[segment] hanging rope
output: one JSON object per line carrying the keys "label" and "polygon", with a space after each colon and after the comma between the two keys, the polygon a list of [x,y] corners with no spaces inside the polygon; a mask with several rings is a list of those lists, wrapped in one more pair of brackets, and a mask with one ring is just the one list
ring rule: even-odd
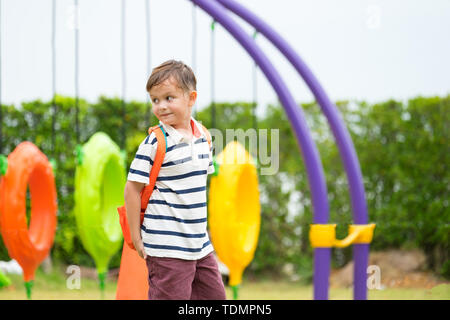
{"label": "hanging rope", "polygon": [[211,114],[212,128],[216,128],[216,118],[215,97],[215,68],[214,70],[215,64],[215,21],[214,19],[211,25],[211,55],[210,60],[211,66],[210,71],[211,69]]}
{"label": "hanging rope", "polygon": [[121,67],[122,76],[121,74],[122,80],[122,127],[121,134],[122,132],[121,141],[121,149],[125,151],[126,135],[126,117],[125,119],[126,111],[125,97],[126,91],[126,73],[125,40],[125,31],[126,8],[126,4],[125,0],[122,0],[122,4],[121,29],[121,63],[122,69]]}
{"label": "hanging rope", "polygon": [[79,14],[78,0],[74,0],[74,39],[75,43],[74,47],[75,53],[74,51],[75,60],[74,73],[75,95],[75,124],[76,146],[76,150],[77,163],[80,165],[82,162],[83,155],[82,152],[82,148],[80,144],[80,136],[79,113],[79,21],[78,12]]}
{"label": "hanging rope", "polygon": [[[145,3],[146,28],[146,32],[147,54],[147,75],[150,76],[151,72],[151,35],[150,30],[151,32],[150,25],[150,5],[149,0],[146,0]],[[152,123],[151,103],[149,94],[147,93],[146,98],[147,96],[147,105],[146,118],[148,122],[147,123],[147,127],[150,127]]]}
{"label": "hanging rope", "polygon": [[0,178],[1,180],[1,176],[6,174],[7,168],[7,159],[6,157],[2,155],[3,147],[3,116],[2,95],[2,58],[1,53],[2,49],[1,42],[1,37],[2,27],[1,29],[2,22],[1,15],[2,17],[2,12],[1,8],[2,4],[0,0]]}
{"label": "hanging rope", "polygon": [[56,117],[57,109],[55,101],[56,89],[56,0],[52,0],[52,34],[51,39],[52,61],[52,113],[51,136],[51,152],[52,158],[50,161],[53,168],[55,169],[56,163],[55,156],[56,158],[55,149],[55,131]]}
{"label": "hanging rope", "polygon": [[1,47],[2,49],[1,42],[1,34],[2,30],[1,26],[2,22],[1,15],[2,15],[1,6],[2,5],[1,0],[0,1],[0,155],[1,155],[3,148],[3,115],[2,96],[2,64]]}
{"label": "hanging rope", "polygon": [[53,0],[52,3],[52,30],[51,41],[52,63],[52,113],[53,111],[52,118],[52,125],[51,130],[52,134],[51,141],[51,151],[54,156],[54,152],[55,138],[54,136],[55,132],[55,116],[56,112],[55,99],[55,90],[56,92],[55,85],[56,81],[55,70],[55,61],[56,57],[55,52],[55,41],[56,23],[55,25],[56,15],[55,11],[56,7],[55,0]]}
{"label": "hanging rope", "polygon": [[[197,25],[196,10],[196,6],[194,2],[192,5],[192,68],[194,72],[194,74],[197,74],[197,63],[196,59],[197,53],[196,54],[197,38]],[[196,101],[193,107],[194,111],[194,118],[197,118],[197,103]]]}
{"label": "hanging rope", "polygon": [[80,138],[79,117],[79,46],[78,13],[78,0],[74,0],[74,37],[75,43],[74,47],[75,53],[74,51],[75,61],[74,71],[75,97],[75,132],[76,136],[77,150],[79,147]]}

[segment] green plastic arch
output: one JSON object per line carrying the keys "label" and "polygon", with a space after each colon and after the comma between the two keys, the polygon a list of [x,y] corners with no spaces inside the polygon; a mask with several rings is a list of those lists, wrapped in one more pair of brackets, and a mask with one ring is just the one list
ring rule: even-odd
{"label": "green plastic arch", "polygon": [[83,159],[82,163],[77,165],[75,177],[75,207],[74,211],[81,240],[84,247],[94,260],[96,264],[98,274],[101,275],[107,272],[109,260],[122,246],[123,237],[116,208],[123,204],[123,193],[126,180],[124,162],[119,148],[104,132],[96,132],[83,147],[82,145]]}

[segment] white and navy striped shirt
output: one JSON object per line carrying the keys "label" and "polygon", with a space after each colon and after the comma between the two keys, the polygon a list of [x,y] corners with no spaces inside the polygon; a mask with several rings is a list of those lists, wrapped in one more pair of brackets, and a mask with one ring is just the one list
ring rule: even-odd
{"label": "white and navy striped shirt", "polygon": [[[167,150],[156,183],[145,212],[141,233],[145,250],[149,256],[166,257],[194,260],[201,258],[214,251],[207,232],[207,210],[206,191],[207,175],[213,173],[212,150],[207,141],[206,135],[201,126],[195,119],[191,117],[191,124],[194,136],[190,142],[173,127],[160,121],[166,133],[167,143]],[[127,180],[149,184],[149,174],[155,158],[157,142],[156,136],[152,132],[140,145],[134,159],[131,164]]]}

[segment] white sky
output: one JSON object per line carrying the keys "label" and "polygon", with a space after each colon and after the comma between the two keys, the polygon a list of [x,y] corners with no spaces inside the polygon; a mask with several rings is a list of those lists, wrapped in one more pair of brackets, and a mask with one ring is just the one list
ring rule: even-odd
{"label": "white sky", "polygon": [[[390,98],[405,99],[420,95],[445,95],[450,93],[450,0],[297,0],[239,0],[278,31],[297,51],[319,80],[332,100],[347,99],[362,99],[372,102],[385,100]],[[1,0],[2,90],[2,103],[17,103],[37,98],[49,100],[52,94],[51,63],[51,0]],[[94,102],[101,94],[120,97],[122,93],[121,66],[121,0],[80,0],[80,97]],[[186,0],[150,0],[151,16],[151,62],[152,68],[171,57],[192,64],[192,4]],[[219,25],[216,29],[216,101],[252,100],[252,60],[234,39]],[[126,0],[126,100],[147,100],[145,85],[148,77],[146,57],[145,0]],[[70,26],[73,0],[57,0],[56,69],[56,93],[74,96],[74,32]],[[211,101],[210,80],[210,17],[197,8],[197,50],[198,108],[202,108]],[[273,46],[260,36],[257,41],[279,71],[297,102],[309,102],[313,97],[295,71]],[[258,102],[263,105],[277,101],[277,96],[262,73],[258,71]],[[236,19],[250,34],[254,31],[237,18]]]}

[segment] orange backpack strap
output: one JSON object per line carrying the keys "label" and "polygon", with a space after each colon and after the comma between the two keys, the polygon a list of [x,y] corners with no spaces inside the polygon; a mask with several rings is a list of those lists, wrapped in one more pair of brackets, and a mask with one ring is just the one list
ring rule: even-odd
{"label": "orange backpack strap", "polygon": [[154,162],[149,175],[149,184],[143,190],[141,194],[141,213],[145,211],[154,188],[167,148],[167,144],[166,135],[164,129],[161,124],[156,126],[150,127],[148,131],[149,135],[153,132],[155,133],[157,141],[157,148]]}
{"label": "orange backpack strap", "polygon": [[210,133],[207,129],[203,124],[199,124],[202,126],[203,131],[204,131],[207,138],[207,142],[208,142],[210,149],[211,147],[211,137]]}

